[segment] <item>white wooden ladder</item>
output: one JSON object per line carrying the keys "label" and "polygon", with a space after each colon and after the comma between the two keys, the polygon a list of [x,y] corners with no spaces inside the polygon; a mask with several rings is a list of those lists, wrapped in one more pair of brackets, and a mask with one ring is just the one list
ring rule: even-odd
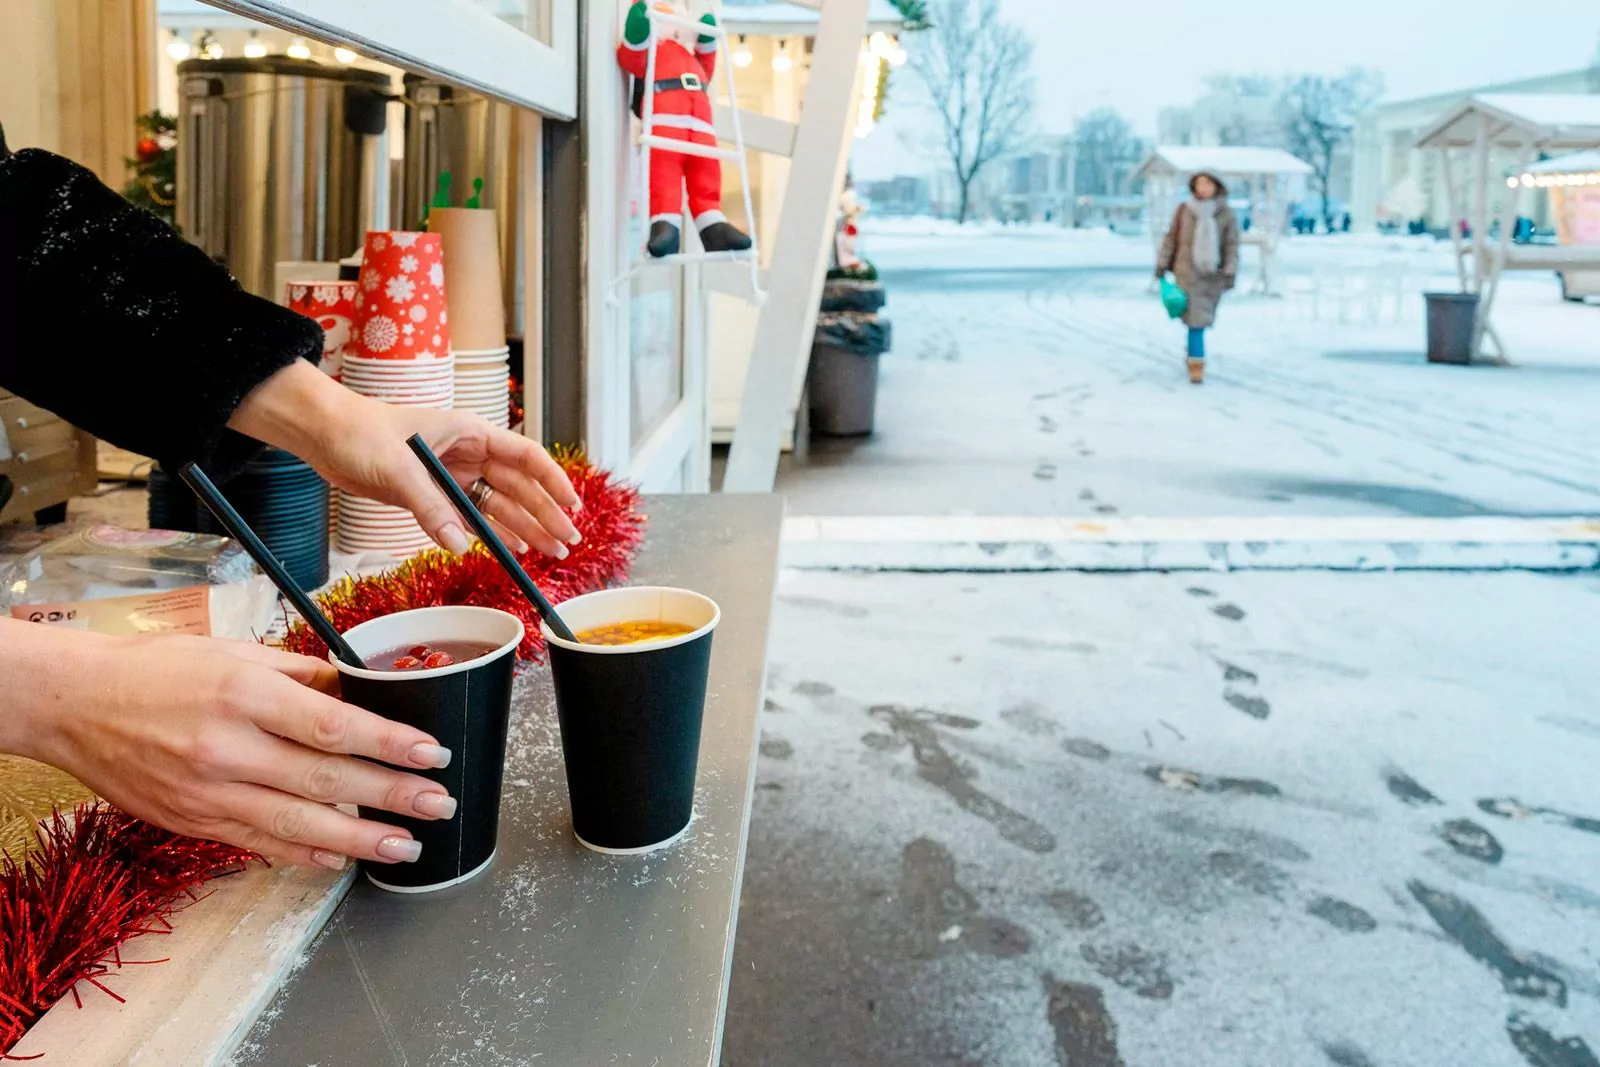
{"label": "white wooden ladder", "polygon": [[773,487],[790,413],[799,404],[831,248],[848,157],[852,110],[860,52],[868,27],[869,0],[790,0],[821,12],[798,124],[732,108],[717,108],[716,121],[719,136],[756,150],[786,156],[793,160],[780,213],[758,322],[723,488],[724,492],[769,492]]}

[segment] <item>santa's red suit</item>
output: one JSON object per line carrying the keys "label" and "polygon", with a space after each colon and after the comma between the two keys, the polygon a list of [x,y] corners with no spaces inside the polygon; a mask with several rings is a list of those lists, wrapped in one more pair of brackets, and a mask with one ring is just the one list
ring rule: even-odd
{"label": "santa's red suit", "polygon": [[[717,144],[708,90],[716,59],[716,41],[699,42],[692,51],[674,39],[664,37],[657,40],[653,86],[643,86],[651,96],[651,126],[645,133],[712,147]],[[681,213],[683,192],[687,190],[689,214],[698,230],[726,219],[721,209],[721,168],[719,159],[674,152],[657,146],[650,152],[649,197],[650,221],[676,221]],[[618,47],[618,62],[626,72],[643,83],[649,54],[649,39],[634,45],[624,40]]]}

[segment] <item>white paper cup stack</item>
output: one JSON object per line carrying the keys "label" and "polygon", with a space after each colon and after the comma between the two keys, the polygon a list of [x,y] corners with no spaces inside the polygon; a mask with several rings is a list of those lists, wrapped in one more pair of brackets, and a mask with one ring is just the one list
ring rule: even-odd
{"label": "white paper cup stack", "polygon": [[380,552],[400,557],[409,556],[433,546],[431,539],[423,532],[413,515],[405,509],[381,504],[340,490],[339,494],[339,520],[336,546],[342,552],[354,554]]}
{"label": "white paper cup stack", "polygon": [[470,411],[481,416],[494,425],[503,428],[509,427],[509,346],[500,348],[472,351],[455,350],[453,406],[458,410]]}
{"label": "white paper cup stack", "polygon": [[341,371],[341,379],[346,386],[356,393],[395,405],[449,409],[452,405],[455,386],[455,369],[453,360],[447,355],[442,358],[427,360],[405,360],[367,359],[346,354]]}

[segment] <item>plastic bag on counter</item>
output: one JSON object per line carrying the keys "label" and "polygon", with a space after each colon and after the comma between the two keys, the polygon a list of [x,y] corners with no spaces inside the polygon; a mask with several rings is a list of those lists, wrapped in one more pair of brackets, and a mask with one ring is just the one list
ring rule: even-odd
{"label": "plastic bag on counter", "polygon": [[172,633],[250,639],[267,632],[278,609],[276,591],[241,547],[226,538],[159,530],[129,530],[111,526],[97,526],[50,541],[0,570],[0,611],[18,619],[113,635]]}

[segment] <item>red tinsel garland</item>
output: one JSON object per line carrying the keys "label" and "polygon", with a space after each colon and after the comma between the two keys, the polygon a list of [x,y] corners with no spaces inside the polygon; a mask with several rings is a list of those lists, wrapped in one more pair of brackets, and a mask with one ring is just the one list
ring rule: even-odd
{"label": "red tinsel garland", "polygon": [[[81,806],[72,817],[57,814],[38,829],[40,848],[19,862],[0,855],[0,1059],[51,1006],[86,982],[121,1000],[102,980],[122,963],[118,947],[135,936],[169,931],[167,919],[205,880],[240,871],[257,855],[235,847],[176,836],[97,802]],[[413,607],[472,604],[509,610],[530,625],[518,656],[531,660],[544,652],[535,611],[482,546],[459,558],[438,550],[424,553],[377,577],[342,582],[320,600],[340,631],[372,618]],[[552,450],[579,493],[583,507],[572,516],[583,538],[564,561],[529,553],[519,561],[553,603],[624,580],[641,542],[644,523],[636,487],[619,483],[575,451]],[[286,648],[325,658],[327,648],[307,627],[296,623],[285,639]]]}
{"label": "red tinsel garland", "polygon": [[[541,658],[544,649],[536,611],[484,548],[477,546],[462,558],[438,549],[422,553],[378,576],[343,581],[319,598],[319,604],[340,633],[370,619],[412,608],[465,604],[497,608],[520,617],[527,626],[527,636],[517,653],[524,660]],[[636,487],[615,481],[610,473],[595,467],[576,451],[552,449],[582,499],[582,507],[572,517],[583,539],[561,560],[531,552],[518,560],[552,604],[606,587],[626,577],[642,538],[645,519],[638,509],[640,496]],[[301,622],[295,622],[284,639],[286,649],[318,658],[327,657],[326,644]]]}
{"label": "red tinsel garland", "polygon": [[241,872],[258,855],[233,846],[183,837],[158,828],[98,802],[81,805],[71,817],[58,813],[36,830],[40,847],[19,862],[0,856],[0,1059],[34,1058],[5,1055],[35,1021],[70,992],[77,999],[79,983],[88,983],[119,1001],[123,999],[102,980],[122,965],[119,947],[132,938],[171,930],[166,918],[195,898],[194,889],[214,877]]}

